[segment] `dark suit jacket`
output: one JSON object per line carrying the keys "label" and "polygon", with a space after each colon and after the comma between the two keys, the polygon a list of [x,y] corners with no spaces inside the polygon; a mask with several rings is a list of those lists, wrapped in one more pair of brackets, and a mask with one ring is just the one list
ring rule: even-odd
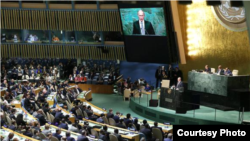
{"label": "dark suit jacket", "polygon": [[10,119],[12,119],[16,120],[16,118],[14,114],[10,114],[9,118],[10,116]]}
{"label": "dark suit jacket", "polygon": [[183,83],[181,81],[178,85],[178,81],[177,84],[176,88],[180,88],[183,87]]}
{"label": "dark suit jacket", "polygon": [[68,125],[65,123],[61,123],[58,127],[68,130]]}
{"label": "dark suit jacket", "polygon": [[[9,128],[10,129],[14,131],[16,130],[16,129],[15,125],[10,125]],[[3,124],[2,123],[2,125],[3,125]]]}
{"label": "dark suit jacket", "polygon": [[[151,35],[155,35],[155,32],[151,23],[151,22],[144,20],[145,24],[144,22],[145,30],[145,35],[150,34]],[[141,28],[140,30],[139,20],[138,20],[134,22],[133,25],[133,34],[141,34]]]}
{"label": "dark suit jacket", "polygon": [[55,117],[55,118],[59,118],[60,119],[64,118],[64,114],[63,116],[62,112],[56,112]]}
{"label": "dark suit jacket", "polygon": [[38,118],[39,121],[41,126],[45,125],[47,121],[46,120],[44,116],[40,114],[39,114],[35,117]]}
{"label": "dark suit jacket", "polygon": [[56,133],[53,133],[53,136],[57,138],[58,138],[59,141],[61,140],[62,136]]}
{"label": "dark suit jacket", "polygon": [[148,140],[152,139],[152,134],[150,129],[146,128],[145,128],[140,131],[146,136],[146,140]]}
{"label": "dark suit jacket", "polygon": [[120,118],[119,116],[115,115],[113,118],[117,124],[119,122]]}
{"label": "dark suit jacket", "polygon": [[115,135],[118,139],[118,141],[123,141],[122,137],[120,136],[122,135],[116,134],[112,134]]}
{"label": "dark suit jacket", "polygon": [[131,123],[133,122],[129,119],[125,118],[124,121],[124,122],[128,128],[129,123]]}
{"label": "dark suit jacket", "polygon": [[74,141],[76,140],[72,137],[66,137],[66,140],[69,141]]}
{"label": "dark suit jacket", "polygon": [[116,124],[117,127],[126,129],[126,128],[123,124],[119,123]]}
{"label": "dark suit jacket", "polygon": [[29,100],[31,99],[26,98],[24,101],[24,106],[27,111],[29,107],[30,107],[31,103]]}
{"label": "dark suit jacket", "polygon": [[107,115],[107,119],[114,117],[113,113],[108,113]]}
{"label": "dark suit jacket", "polygon": [[206,72],[211,72],[211,68],[209,68],[207,69],[203,70]]}
{"label": "dark suit jacket", "polygon": [[77,141],[89,141],[88,138],[82,135],[80,135],[77,137]]}
{"label": "dark suit jacket", "polygon": [[[220,75],[224,75],[224,70],[222,69],[221,68]],[[219,71],[218,69],[216,73],[219,73]]]}

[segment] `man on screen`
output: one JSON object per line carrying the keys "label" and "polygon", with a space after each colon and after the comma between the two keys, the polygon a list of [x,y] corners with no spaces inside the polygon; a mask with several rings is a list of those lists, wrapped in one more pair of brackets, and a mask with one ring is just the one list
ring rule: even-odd
{"label": "man on screen", "polygon": [[151,23],[151,22],[144,20],[145,14],[142,10],[139,10],[138,12],[138,16],[139,20],[134,22],[133,25],[133,34],[148,35],[155,35],[155,32]]}

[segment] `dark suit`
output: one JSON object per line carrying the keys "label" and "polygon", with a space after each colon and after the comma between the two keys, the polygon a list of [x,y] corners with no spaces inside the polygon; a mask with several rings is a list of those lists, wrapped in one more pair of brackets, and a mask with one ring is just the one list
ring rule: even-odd
{"label": "dark suit", "polygon": [[207,68],[209,69],[205,69],[204,71],[210,73],[211,72],[211,68]]}
{"label": "dark suit", "polygon": [[114,133],[113,135],[117,137],[118,141],[123,141],[123,140],[121,136],[121,135]]}
{"label": "dark suit", "polygon": [[[155,35],[155,32],[151,23],[151,22],[144,20],[145,35],[152,34],[150,35]],[[138,20],[134,22],[133,25],[133,34],[141,34],[141,30],[139,20]]]}
{"label": "dark suit", "polygon": [[46,121],[45,117],[41,114],[39,114],[35,117],[38,118],[39,121],[41,126],[45,125],[47,121]]}
{"label": "dark suit", "polygon": [[[10,129],[14,131],[16,130],[16,129],[15,125],[10,125],[9,128]],[[3,124],[2,123],[2,125],[3,125]]]}
{"label": "dark suit", "polygon": [[119,122],[120,118],[119,116],[115,115],[113,118],[117,124]]}
{"label": "dark suit", "polygon": [[228,69],[228,70],[224,72],[225,75],[232,76],[232,72]]}
{"label": "dark suit", "polygon": [[128,128],[129,123],[131,123],[133,122],[129,119],[125,118],[124,121],[124,122]]}
{"label": "dark suit", "polygon": [[60,134],[54,133],[53,132],[53,136],[57,138],[58,138],[59,141],[61,140],[62,136]]}
{"label": "dark suit", "polygon": [[68,130],[68,125],[65,123],[61,123],[58,127]]}
{"label": "dark suit", "polygon": [[177,85],[176,88],[180,88],[184,86],[183,85],[182,81],[178,82],[177,81]]}
{"label": "dark suit", "polygon": [[16,118],[14,114],[10,114],[9,118],[10,116],[10,119],[12,119],[16,120]]}
{"label": "dark suit", "polygon": [[89,141],[88,138],[82,135],[80,135],[77,137],[77,141]]}
{"label": "dark suit", "polygon": [[31,104],[29,97],[28,99],[27,97],[24,101],[24,106],[26,110],[29,110],[29,108]]}
{"label": "dark suit", "polygon": [[72,137],[66,137],[66,140],[69,141],[74,141],[76,140]]}
{"label": "dark suit", "polygon": [[23,135],[30,137],[32,137],[34,135],[30,132],[24,132]]}
{"label": "dark suit", "polygon": [[64,114],[63,116],[62,112],[58,112],[60,111],[56,112],[55,117],[55,118],[59,118],[60,119],[64,118]]}
{"label": "dark suit", "polygon": [[218,74],[219,72],[219,75],[224,75],[224,70],[222,68],[221,70],[217,70],[216,74],[217,73]]}
{"label": "dark suit", "polygon": [[114,117],[113,113],[108,113],[107,115],[107,119],[112,118]]}
{"label": "dark suit", "polygon": [[126,129],[126,127],[121,123],[117,123],[116,125],[117,127]]}
{"label": "dark suit", "polygon": [[146,137],[146,139],[147,141],[152,139],[152,134],[150,129],[146,128],[142,129],[141,131]]}

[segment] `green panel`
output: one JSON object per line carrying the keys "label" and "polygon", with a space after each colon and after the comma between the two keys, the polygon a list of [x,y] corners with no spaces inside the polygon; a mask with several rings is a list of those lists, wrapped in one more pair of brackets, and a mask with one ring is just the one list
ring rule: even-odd
{"label": "green panel", "polygon": [[209,74],[196,72],[191,72],[191,70],[188,74],[188,90],[199,91],[197,92],[202,92],[219,95],[223,96],[227,96],[230,89],[242,89],[249,88],[249,81],[250,77],[248,76],[229,76],[213,74]]}
{"label": "green panel", "polygon": [[[228,125],[237,124],[235,123],[231,123],[220,121],[211,120],[201,119],[191,117],[187,117],[187,115],[185,114],[175,114],[168,112],[167,112],[164,110],[159,110],[157,106],[157,108],[147,107],[144,105],[140,104],[132,99],[131,100],[129,106],[131,110],[141,116],[149,119],[155,121],[163,123],[164,122],[170,122],[171,124],[178,125],[185,125],[189,124],[202,125]],[[154,113],[154,115],[149,114],[145,114],[140,111],[136,111],[139,109],[143,109],[146,111],[150,111],[150,113]],[[158,118],[159,117],[161,118]]]}

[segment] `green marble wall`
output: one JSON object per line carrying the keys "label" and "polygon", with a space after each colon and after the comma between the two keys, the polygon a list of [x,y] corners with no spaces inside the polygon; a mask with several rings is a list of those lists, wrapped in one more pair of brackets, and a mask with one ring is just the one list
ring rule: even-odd
{"label": "green marble wall", "polygon": [[166,30],[164,14],[164,12],[163,8],[122,8],[124,9],[120,9],[120,11],[122,23],[124,35],[132,35],[133,29],[133,22],[137,21],[138,20],[138,16],[137,13],[139,10],[143,10],[145,14],[145,18],[144,19],[152,23],[153,29],[154,27],[155,34],[161,36],[165,36],[167,35]]}
{"label": "green marble wall", "polygon": [[246,90],[249,86],[249,82],[250,76],[228,76],[212,74],[207,74],[196,72],[190,72],[192,71],[188,72],[188,90],[199,91],[197,92],[202,92],[219,95],[222,96],[227,96],[230,90],[233,89],[242,89],[246,88]]}

